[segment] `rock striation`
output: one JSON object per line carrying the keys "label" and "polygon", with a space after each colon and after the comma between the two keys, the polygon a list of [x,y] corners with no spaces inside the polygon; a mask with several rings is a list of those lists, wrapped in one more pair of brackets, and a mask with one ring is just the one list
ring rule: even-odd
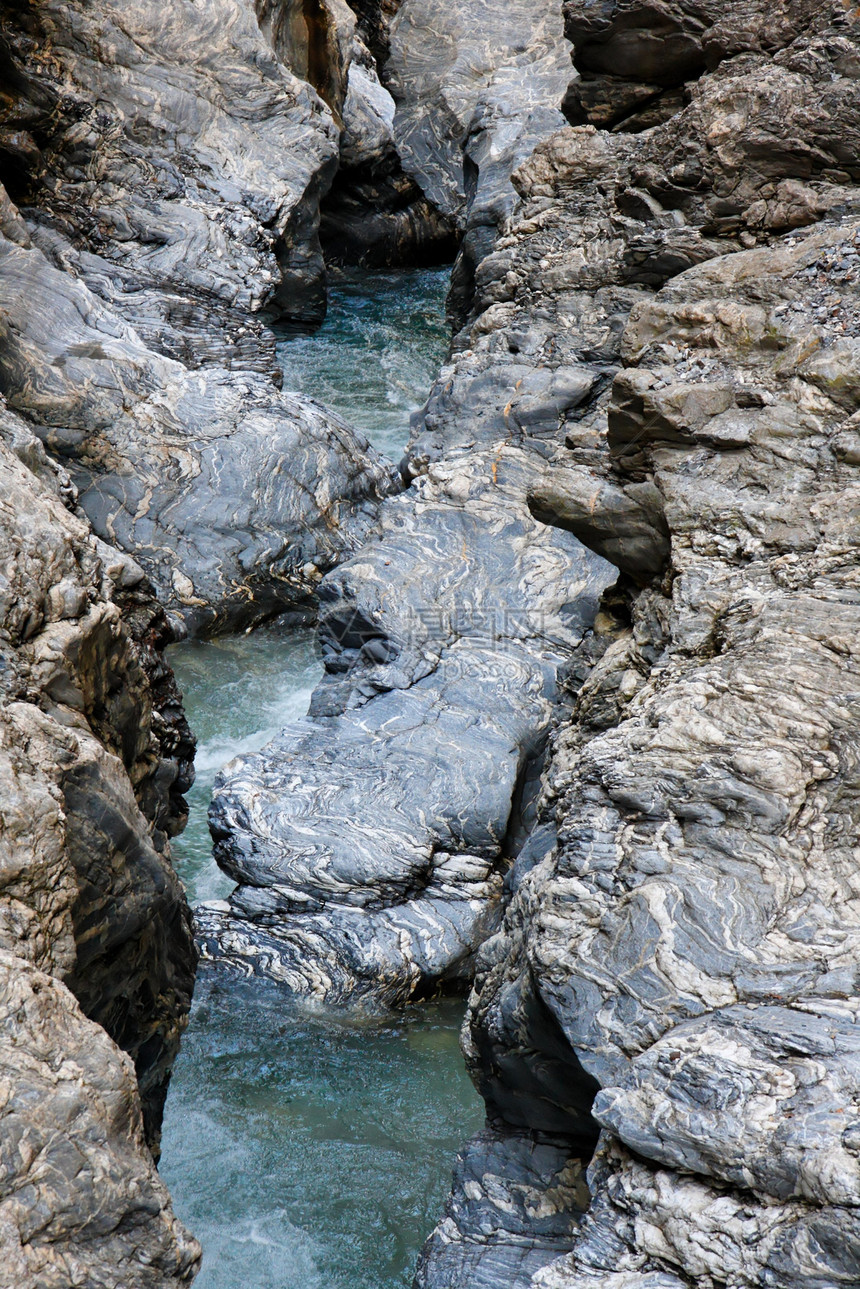
{"label": "rock striation", "polygon": [[0,597],[0,758],[4,788],[0,821],[0,987],[5,1015],[0,1054],[4,1092],[0,1131],[4,1164],[0,1189],[3,1283],[40,1287],[82,1282],[103,1286],[159,1286],[190,1281],[199,1263],[199,1248],[175,1220],[153,1164],[169,1077],[190,1004],[196,958],[185,894],[170,863],[169,837],[182,829],[194,748],[173,680],[160,652],[172,635],[139,566],[95,537],[73,509],[74,488],[19,417],[3,407],[0,411],[0,542],[6,555]]}
{"label": "rock striation", "polygon": [[[529,503],[618,565],[629,624],[601,652],[553,739],[534,834],[508,880],[511,897],[500,930],[479,953],[464,1043],[498,1141],[544,1131],[569,1142],[570,1159],[585,1158],[602,1132],[589,1173],[591,1209],[561,1260],[532,1227],[545,1267],[495,1269],[492,1239],[468,1211],[462,1179],[418,1269],[420,1289],[476,1283],[549,1289],[659,1289],[856,1284],[860,1272],[855,1193],[856,901],[858,623],[856,366],[860,233],[850,141],[856,131],[860,30],[846,5],[725,6],[568,4],[566,17],[581,75],[576,98],[589,122],[543,143],[515,178],[522,202],[478,274],[472,317],[432,398],[410,454],[417,472],[445,451],[451,433],[465,440],[464,409],[481,407],[476,434],[491,437],[507,415],[510,442],[526,431],[503,402],[504,390],[557,389],[576,363],[584,392],[575,405],[545,402],[540,414],[546,444],[566,441]],[[647,82],[657,115],[635,120],[629,84]],[[495,1173],[478,1140],[472,1148],[472,1175]]]}
{"label": "rock striation", "polygon": [[463,238],[453,277],[450,308],[459,323],[471,297],[475,268],[491,248],[498,229],[516,202],[509,178],[538,142],[564,123],[559,107],[573,73],[559,5],[553,0],[516,0],[501,7],[491,1],[446,3],[441,0],[403,0],[391,25],[390,56],[384,76],[398,107],[392,129],[403,167],[441,214],[454,221]]}
{"label": "rock striation", "polygon": [[281,393],[262,375],[210,367],[196,372],[147,348],[137,333],[106,308],[81,281],[54,268],[26,236],[22,244],[0,236],[0,268],[5,291],[0,306],[0,385],[10,405],[26,416],[53,455],[65,462],[80,492],[80,502],[98,534],[138,558],[167,606],[191,631],[213,631],[255,622],[311,594],[324,570],[355,545],[374,519],[374,503],[394,486],[389,468],[336,416],[312,401]]}
{"label": "rock striation", "polygon": [[309,718],[285,730],[261,754],[232,761],[218,781],[210,817],[219,864],[240,884],[227,905],[203,905],[195,913],[203,953],[236,968],[275,976],[299,993],[332,1001],[392,1005],[469,974],[474,953],[495,924],[505,861],[521,843],[530,816],[552,710],[562,699],[562,661],[582,646],[613,569],[569,534],[536,521],[526,504],[529,481],[542,469],[521,448],[441,462],[409,491],[383,504],[377,535],[320,584],[321,636],[327,674],[313,697]]}
{"label": "rock striation", "polygon": [[[141,562],[166,607],[192,631],[218,631],[256,622],[312,595],[321,574],[362,539],[379,500],[393,486],[389,469],[340,420],[309,400],[279,394],[271,321],[320,322],[325,310],[325,272],[318,236],[320,201],[337,167],[338,127],[326,102],[280,58],[289,55],[305,74],[319,51],[288,6],[255,9],[243,0],[213,0],[200,4],[71,5],[11,3],[0,18],[0,52],[6,72],[0,107],[0,209],[0,369],[0,391],[72,473],[85,511],[99,535]],[[331,2],[343,21],[335,31],[343,99],[355,16]]]}
{"label": "rock striation", "polygon": [[75,275],[137,331],[146,344],[194,368],[208,362],[243,368],[274,365],[271,344],[260,330],[258,314],[318,322],[325,313],[324,268],[318,242],[319,199],[336,167],[337,131],[328,108],[310,86],[288,70],[262,32],[252,5],[244,0],[186,0],[166,6],[154,0],[101,0],[98,5],[41,0],[38,5],[12,0],[0,20],[6,86],[0,111],[1,174],[15,203],[25,206],[40,246],[63,269]]}

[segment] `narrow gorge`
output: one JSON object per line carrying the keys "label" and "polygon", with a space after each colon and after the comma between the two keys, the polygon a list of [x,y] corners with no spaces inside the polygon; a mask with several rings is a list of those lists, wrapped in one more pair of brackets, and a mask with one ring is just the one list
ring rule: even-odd
{"label": "narrow gorge", "polygon": [[7,0],[0,8],[0,857],[0,1289],[164,1289],[192,1282],[216,1289],[860,1289],[860,9],[841,0],[177,0]]}

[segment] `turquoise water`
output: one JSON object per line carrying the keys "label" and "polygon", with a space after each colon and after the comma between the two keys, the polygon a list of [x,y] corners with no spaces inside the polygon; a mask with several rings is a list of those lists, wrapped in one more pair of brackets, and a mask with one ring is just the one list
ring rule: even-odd
{"label": "turquoise water", "polygon": [[[161,1171],[172,1192],[175,1210],[204,1245],[204,1264],[198,1289],[408,1289],[421,1244],[441,1214],[455,1153],[483,1122],[483,1108],[465,1072],[457,1041],[464,1005],[455,999],[434,1002],[384,1021],[302,1010],[276,985],[233,978],[207,969],[198,982],[190,1024],[174,1073],[165,1113]],[[168,652],[199,744],[189,826],[172,848],[192,903],[225,895],[232,886],[213,863],[206,816],[215,774],[234,755],[259,749],[285,724],[303,715],[321,671],[312,631],[280,622],[242,636],[176,645]],[[366,275],[370,298],[351,279],[336,298],[316,357],[308,340],[289,341],[291,355],[302,355],[304,388],[353,418],[383,447],[406,442],[409,412],[423,401],[448,343],[441,320],[447,274]],[[395,336],[408,352],[394,354]],[[397,337],[398,327],[417,330]]]}
{"label": "turquoise water", "polygon": [[200,980],[192,1019],[174,1075],[165,1123],[161,1171],[172,1192],[175,1210],[204,1244],[204,1262],[198,1289],[405,1289],[410,1283],[420,1245],[441,1214],[456,1150],[483,1122],[476,1095],[465,1073],[456,1038],[463,1006],[449,1001],[431,1004],[387,1024],[305,1015],[292,1008],[277,988],[258,981],[229,981],[207,974]]}
{"label": "turquoise water", "polygon": [[189,822],[184,834],[173,842],[172,850],[192,904],[228,895],[234,884],[215,866],[208,826],[208,808],[217,771],[234,756],[258,751],[283,727],[306,713],[311,693],[324,670],[315,650],[313,630],[274,621],[249,634],[206,641],[189,641],[173,646],[166,652],[184,697],[188,717],[198,742],[194,785],[188,796]]}
{"label": "turquoise water", "polygon": [[408,439],[410,414],[423,405],[448,351],[451,332],[445,320],[445,298],[450,282],[450,268],[396,271],[331,270],[328,313],[325,322],[315,334],[286,337],[278,346],[278,357],[284,373],[284,388],[312,396],[335,409],[392,459],[399,460]]}

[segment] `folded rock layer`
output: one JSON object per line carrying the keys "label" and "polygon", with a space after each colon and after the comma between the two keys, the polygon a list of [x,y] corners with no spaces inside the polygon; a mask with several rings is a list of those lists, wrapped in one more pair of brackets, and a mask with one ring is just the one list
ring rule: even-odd
{"label": "folded rock layer", "polygon": [[[855,1284],[858,1277],[853,1052],[857,1037],[857,912],[858,478],[856,379],[860,232],[850,147],[857,120],[860,30],[846,5],[721,6],[567,4],[567,29],[577,46],[580,104],[597,85],[605,103],[592,122],[549,139],[515,177],[523,202],[479,272],[473,313],[411,450],[417,471],[465,432],[461,408],[480,405],[479,433],[491,436],[506,417],[515,442],[530,422],[478,393],[515,371],[519,389],[572,390],[576,368],[582,395],[540,410],[547,448],[566,439],[529,503],[611,557],[627,575],[630,627],[598,659],[555,739],[538,812],[542,844],[527,843],[508,883],[513,892],[501,929],[480,952],[464,1043],[497,1133],[514,1143],[523,1131],[562,1134],[574,1157],[588,1155],[588,1132],[604,1131],[589,1174],[593,1202],[567,1257],[559,1260],[535,1223],[532,1239],[546,1266],[520,1268],[514,1239],[504,1269],[456,1190],[449,1213],[428,1244],[416,1283],[424,1288],[474,1283],[476,1246],[489,1284],[554,1289],[658,1289]],[[661,118],[631,119],[630,81],[638,77],[662,96]]]}

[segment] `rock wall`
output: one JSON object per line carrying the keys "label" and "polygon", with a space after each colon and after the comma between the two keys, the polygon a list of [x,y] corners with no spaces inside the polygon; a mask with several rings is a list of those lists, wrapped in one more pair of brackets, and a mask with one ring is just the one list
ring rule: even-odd
{"label": "rock wall", "polygon": [[171,634],[139,566],[97,539],[73,509],[74,489],[21,419],[0,407],[0,543],[5,554],[0,609],[0,754],[3,788],[0,816],[0,984],[5,1019],[0,1054],[4,1091],[0,1138],[4,1166],[0,1186],[0,1236],[3,1284],[44,1287],[78,1282],[102,1286],[157,1286],[188,1282],[199,1263],[199,1248],[172,1216],[168,1197],[154,1170],[164,1097],[188,1011],[196,962],[189,911],[171,864],[168,839],[185,825],[183,795],[192,777],[193,744],[171,675],[159,652]]}
{"label": "rock wall", "polygon": [[0,385],[10,405],[27,417],[50,451],[65,463],[80,491],[82,506],[99,535],[136,556],[154,582],[165,605],[191,629],[212,631],[252,623],[311,595],[325,569],[358,542],[374,518],[374,503],[394,486],[390,471],[337,416],[310,400],[279,393],[263,375],[211,367],[197,373],[152,351],[78,279],[53,267],[25,231],[18,243],[0,235],[0,268],[5,291],[0,306]]}
{"label": "rock wall", "polygon": [[[540,422],[552,465],[528,504],[616,562],[629,623],[599,657],[554,737],[534,834],[507,880],[512,894],[501,929],[479,953],[465,1036],[466,1055],[494,1126],[493,1152],[470,1146],[468,1172],[498,1211],[476,1211],[459,1176],[447,1215],[428,1244],[415,1285],[563,1289],[659,1289],[856,1284],[860,1273],[854,1143],[856,1014],[857,652],[857,418],[858,236],[855,152],[860,36],[854,11],[843,5],[638,5],[569,3],[566,18],[582,77],[570,99],[591,122],[547,140],[514,178],[523,200],[494,251],[479,267],[473,311],[411,449],[416,472],[466,438],[469,413],[481,439],[532,433],[531,390],[582,392],[542,403]],[[503,1194],[526,1181],[521,1134],[568,1142],[568,1161],[585,1160],[602,1132],[590,1170],[591,1208],[564,1259],[545,1226],[510,1227]],[[544,1207],[533,1198],[532,1213],[553,1212],[559,1191],[548,1173]]]}
{"label": "rock wall", "polygon": [[[6,5],[0,20],[0,53],[6,82],[0,105],[0,179],[12,187],[0,196],[0,391],[71,472],[96,533],[140,560],[166,607],[192,631],[215,631],[251,624],[310,596],[323,572],[361,541],[380,498],[394,486],[389,469],[338,418],[307,399],[282,395],[269,322],[278,318],[319,322],[325,310],[325,273],[318,237],[320,199],[336,169],[339,132],[328,106],[276,56],[276,49],[296,59],[309,38],[291,30],[289,6],[259,6],[268,40],[249,0],[212,0],[206,3],[76,6],[41,2]],[[329,64],[345,86],[347,50],[356,20],[333,0],[340,23],[339,61]]]}
{"label": "rock wall", "polygon": [[339,128],[323,98],[285,67],[245,0],[174,6],[40,3],[4,5],[0,21],[0,181],[0,265],[0,761],[0,991],[7,1022],[0,1048],[4,1109],[0,1121],[0,1282],[11,1286],[140,1289],[189,1283],[199,1266],[200,1248],[176,1220],[155,1169],[164,1096],[190,1003],[196,959],[189,910],[170,860],[169,839],[184,827],[194,747],[162,648],[182,629],[213,631],[252,623],[311,596],[324,571],[361,541],[383,496],[400,486],[390,470],[344,423],[313,401],[279,393],[270,323],[279,318],[318,322],[324,310],[324,269],[318,240],[319,202],[335,168]]}

